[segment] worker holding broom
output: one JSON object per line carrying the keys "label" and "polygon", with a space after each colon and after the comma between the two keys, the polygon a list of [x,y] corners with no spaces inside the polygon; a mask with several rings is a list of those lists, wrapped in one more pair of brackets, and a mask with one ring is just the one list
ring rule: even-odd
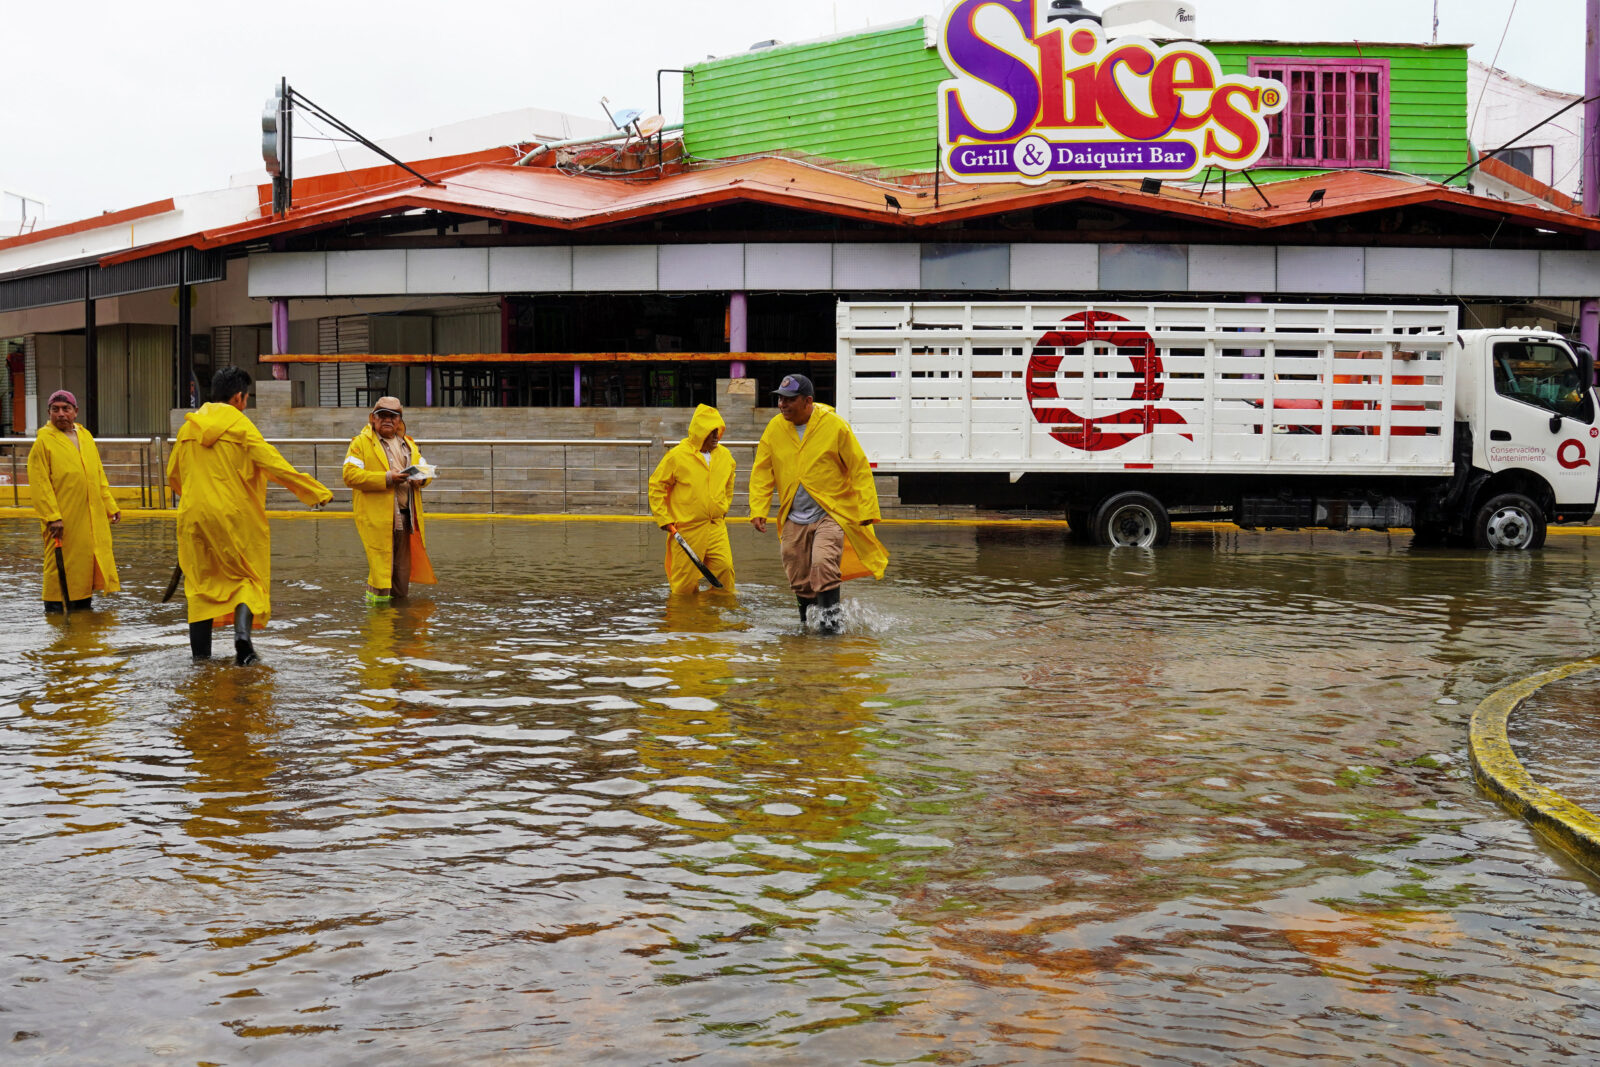
{"label": "worker holding broom", "polygon": [[696,407],[686,436],[660,460],[649,481],[650,512],[660,528],[667,533],[665,567],[672,594],[697,593],[702,577],[715,588],[734,592],[734,569],[725,518],[732,501],[736,470],[735,458],[719,442],[727,424],[715,408],[702,404]]}
{"label": "worker holding broom", "polygon": [[112,493],[93,436],[75,422],[79,408],[74,394],[63,389],[52,393],[48,400],[49,422],[39,430],[28,457],[29,488],[34,510],[40,520],[43,543],[43,601],[47,614],[90,609],[94,590],[113,592],[120,590],[109,525],[120,522],[120,509]]}

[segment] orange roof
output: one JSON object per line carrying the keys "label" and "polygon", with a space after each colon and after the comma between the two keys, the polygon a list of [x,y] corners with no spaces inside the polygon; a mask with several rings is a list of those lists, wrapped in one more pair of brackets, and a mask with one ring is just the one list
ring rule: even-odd
{"label": "orange roof", "polygon": [[[1342,216],[1416,205],[1519,220],[1533,227],[1566,232],[1600,231],[1600,220],[1572,212],[1478,196],[1464,189],[1389,173],[1340,171],[1253,188],[1237,176],[1229,180],[1225,203],[1219,183],[1212,182],[1204,193],[1170,186],[1145,194],[1136,182],[1086,181],[1043,185],[942,183],[937,187],[897,185],[833,171],[792,159],[762,158],[693,168],[646,182],[570,175],[553,169],[478,162],[434,172],[435,186],[408,177],[342,192],[324,189],[314,203],[301,203],[283,218],[268,217],[114,254],[101,261],[108,265],[179,247],[211,248],[429,208],[446,213],[519,222],[546,229],[572,231],[606,227],[641,218],[737,203],[760,203],[916,230],[951,222],[1076,201],[1107,203],[1245,230],[1271,230]],[[1319,203],[1308,202],[1314,188],[1326,191]]]}
{"label": "orange roof", "polygon": [[170,198],[62,224],[0,240],[0,251],[109,226],[130,222],[175,210],[175,201]]}
{"label": "orange roof", "polygon": [[1477,167],[1482,173],[1497,178],[1538,198],[1571,211],[1581,211],[1581,203],[1574,198],[1524,173],[1498,157],[1486,156],[1478,160]]}

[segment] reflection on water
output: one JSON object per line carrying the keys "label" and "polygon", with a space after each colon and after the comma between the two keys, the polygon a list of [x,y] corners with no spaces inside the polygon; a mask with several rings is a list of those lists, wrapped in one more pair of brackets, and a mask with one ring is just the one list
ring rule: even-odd
{"label": "reflection on water", "polygon": [[[437,523],[432,546],[442,583],[387,611],[361,603],[362,553],[346,518],[276,522],[274,612],[258,668],[188,662],[181,604],[157,605],[173,549],[170,523],[133,520],[117,532],[126,593],[69,622],[45,619],[33,598],[32,524],[0,520],[0,1039],[15,1059],[48,1062],[750,1062],[1265,1062],[1318,1057],[1404,1062],[1570,1062],[1600,1055],[1600,901],[1594,885],[1473,789],[1465,762],[1465,720],[1477,699],[1510,679],[1595,652],[1600,538],[1558,536],[1532,556],[1412,551],[1405,537],[1181,531],[1166,552],[1105,551],[1065,545],[1057,529],[890,527],[895,560],[886,582],[852,585],[850,631],[834,639],[801,634],[771,540],[735,530],[739,600],[666,599],[653,528],[604,524]],[[1593,679],[1573,679],[1561,737],[1593,732]]]}

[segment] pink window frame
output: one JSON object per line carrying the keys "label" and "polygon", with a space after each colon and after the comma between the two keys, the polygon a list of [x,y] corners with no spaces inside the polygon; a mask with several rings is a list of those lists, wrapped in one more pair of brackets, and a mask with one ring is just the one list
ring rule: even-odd
{"label": "pink window frame", "polygon": [[1292,92],[1283,112],[1279,113],[1285,151],[1280,157],[1268,154],[1261,158],[1258,165],[1303,166],[1335,169],[1388,168],[1390,155],[1390,70],[1388,59],[1356,59],[1348,57],[1327,57],[1267,56],[1249,58],[1250,76],[1259,77],[1260,68],[1291,70],[1308,70],[1319,80],[1323,73],[1338,71],[1349,74],[1374,73],[1378,74],[1377,124],[1378,158],[1374,161],[1354,162],[1355,113],[1349,112],[1347,140],[1349,154],[1343,160],[1323,156],[1320,131],[1317,137],[1318,151],[1316,156],[1298,157],[1289,151],[1292,146],[1291,134],[1287,128],[1291,108],[1294,102]]}

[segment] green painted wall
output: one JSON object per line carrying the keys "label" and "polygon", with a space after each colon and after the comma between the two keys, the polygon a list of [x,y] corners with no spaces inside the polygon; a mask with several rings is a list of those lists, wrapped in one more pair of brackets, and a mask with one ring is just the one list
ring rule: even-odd
{"label": "green painted wall", "polygon": [[[693,67],[684,89],[685,147],[693,157],[722,158],[785,150],[894,170],[928,171],[936,165],[936,86],[950,76],[934,48],[926,47],[921,21],[814,43],[789,45],[705,62]],[[1466,49],[1459,47],[1207,43],[1227,73],[1245,73],[1251,56],[1366,57],[1388,59],[1390,68],[1390,168],[1441,180],[1466,163]],[[1272,180],[1314,172],[1264,169],[1251,172],[1259,180]]]}
{"label": "green painted wall", "polygon": [[[1207,42],[1225,73],[1247,74],[1250,58],[1291,57],[1384,59],[1389,63],[1389,169],[1440,180],[1456,172],[1467,163],[1466,100],[1467,54],[1465,47],[1315,45]],[[1264,177],[1272,180],[1317,172],[1302,170],[1272,170],[1264,168],[1250,172],[1259,182]]]}
{"label": "green painted wall", "polygon": [[949,75],[936,49],[925,47],[921,21],[816,43],[789,45],[695,65],[684,89],[685,148],[693,157],[716,158],[788,149],[841,161],[924,172],[935,168],[937,155],[936,88]]}

